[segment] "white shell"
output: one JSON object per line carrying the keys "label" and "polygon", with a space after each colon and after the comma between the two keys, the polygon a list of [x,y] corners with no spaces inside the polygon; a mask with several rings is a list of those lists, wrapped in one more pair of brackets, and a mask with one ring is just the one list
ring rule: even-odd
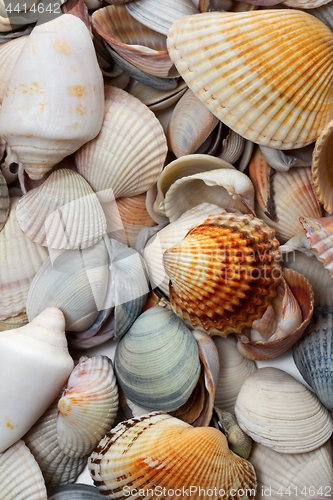
{"label": "white shell", "polygon": [[18,38],[10,41],[0,46],[0,104],[1,104],[6,92],[7,84],[11,73],[16,61],[20,54],[28,38],[27,36],[22,36]]}

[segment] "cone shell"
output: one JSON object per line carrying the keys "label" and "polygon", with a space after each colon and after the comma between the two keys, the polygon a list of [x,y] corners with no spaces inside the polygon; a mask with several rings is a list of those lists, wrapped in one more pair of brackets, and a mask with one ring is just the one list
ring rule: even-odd
{"label": "cone shell", "polygon": [[63,394],[58,404],[59,411],[57,421],[58,442],[65,454],[74,457],[83,457],[89,454],[102,438],[111,428],[114,422],[118,407],[118,391],[111,361],[107,356],[96,356],[82,361],[76,366],[70,376]]}
{"label": "cone shell", "polygon": [[111,201],[115,198],[134,196],[146,192],[157,180],[163,166],[167,151],[166,138],[159,122],[153,113],[143,104],[139,100],[122,90],[114,87],[109,87],[106,92],[106,100],[104,120],[101,131],[96,139],[84,145],[74,156],[75,163],[79,172],[89,183],[95,191],[111,190],[109,197]]}
{"label": "cone shell", "polygon": [[317,449],[329,439],[333,430],[333,422],[328,412],[313,393],[290,375],[276,368],[269,367],[260,369],[252,373],[245,381],[239,393],[235,407],[236,417],[241,428],[256,441],[280,453],[302,453]]}
{"label": "cone shell", "polygon": [[[199,500],[199,486],[207,490],[216,488],[211,498],[216,500],[222,496],[221,490],[225,490],[223,496],[226,500],[237,499],[251,499],[255,497],[256,483],[254,470],[250,463],[229,451],[225,436],[219,431],[210,427],[194,428],[187,424],[166,414],[152,413],[139,418],[129,420],[120,424],[108,434],[104,438],[89,459],[89,469],[95,483],[106,498],[121,498],[127,490],[132,488],[145,490],[147,498],[155,498],[153,490],[157,487],[166,488],[167,496],[170,500],[176,498],[175,491],[183,488],[196,487],[197,491],[192,490],[191,500]],[[245,490],[245,496],[238,495],[239,490]],[[136,498],[131,495],[129,499]]]}
{"label": "cone shell", "polygon": [[333,153],[333,121],[331,121],[317,140],[313,154],[313,158],[311,167],[312,169],[312,174],[315,190],[320,201],[323,205],[326,211],[333,215],[333,194],[332,196],[333,185],[331,171],[331,160]]}
{"label": "cone shell", "polygon": [[38,465],[32,454],[22,440],[19,440],[4,452],[0,454],[0,473],[1,495],[2,499],[7,500],[47,500],[47,493],[43,477]]}
{"label": "cone shell", "polygon": [[279,255],[277,251],[278,243],[274,236],[274,232],[260,220],[248,215],[224,213],[219,216],[209,216],[205,222],[191,229],[183,241],[165,252],[163,258],[166,271],[170,279],[170,300],[174,311],[195,328],[203,329],[211,335],[216,334],[225,337],[231,332],[240,333],[245,326],[251,325],[254,320],[261,317],[275,295],[280,276]]}
{"label": "cone shell", "polygon": [[18,222],[23,232],[35,243],[55,249],[72,249],[87,248],[99,242],[106,231],[106,222],[104,213],[96,195],[82,176],[68,169],[61,169],[52,173],[41,186],[30,191],[20,200],[17,209]]}
{"label": "cone shell", "polygon": [[278,149],[298,148],[311,143],[318,137],[332,117],[333,90],[329,84],[333,75],[333,34],[325,25],[305,12],[279,9],[236,13],[219,13],[215,12],[190,16],[175,22],[169,31],[168,48],[171,57],[181,75],[194,93],[219,119],[240,135],[254,142]]}

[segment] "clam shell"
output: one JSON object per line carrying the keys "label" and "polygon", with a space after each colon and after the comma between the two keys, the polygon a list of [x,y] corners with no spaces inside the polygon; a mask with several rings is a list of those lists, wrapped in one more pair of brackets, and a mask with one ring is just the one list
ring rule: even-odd
{"label": "clam shell", "polygon": [[[177,498],[177,492],[182,493],[183,488],[189,493],[190,485],[193,488],[190,495],[193,500],[200,499],[198,486],[209,491],[213,500],[220,498],[223,490],[225,499],[253,499],[256,491],[256,482],[254,470],[250,463],[229,451],[225,436],[217,430],[209,427],[195,428],[166,414],[158,413],[150,413],[140,418],[132,419],[120,424],[104,438],[89,459],[89,469],[95,483],[106,498],[119,498],[129,489],[129,499],[135,498],[131,492],[132,488],[144,490],[148,498],[154,498],[155,487],[166,488],[166,496],[171,500]],[[242,496],[238,495],[239,490],[246,493]],[[236,492],[233,497],[232,487]]]}
{"label": "clam shell", "polygon": [[84,484],[76,484],[74,485],[63,485],[58,487],[54,489],[49,493],[48,500],[102,500],[103,496],[100,494],[98,489],[93,486],[88,485]]}
{"label": "clam shell", "polygon": [[220,157],[226,161],[234,165],[236,161],[240,158],[243,152],[244,148],[246,142],[243,137],[231,130],[230,130],[227,136],[222,143],[222,151]]}
{"label": "clam shell", "polygon": [[21,230],[35,243],[55,249],[83,249],[94,245],[99,242],[106,231],[106,222],[104,213],[96,195],[82,176],[68,169],[61,169],[52,173],[41,186],[30,191],[20,200],[17,209],[17,217]]}
{"label": "clam shell", "polygon": [[8,82],[11,72],[21,51],[25,44],[29,36],[22,36],[12,40],[4,44],[0,45],[0,105],[5,95]]}
{"label": "clam shell", "polygon": [[190,325],[196,328],[203,329],[211,335],[216,334],[226,337],[231,332],[240,333],[245,326],[251,325],[254,320],[261,317],[275,295],[279,280],[276,275],[280,276],[280,267],[276,260],[279,255],[277,251],[278,243],[272,230],[261,221],[249,215],[224,213],[216,216],[209,216],[205,222],[194,227],[180,243],[165,251],[163,257],[165,269],[170,279],[170,298],[172,309]]}
{"label": "clam shell", "polygon": [[[332,105],[333,91],[325,84],[332,79],[333,65],[332,60],[333,34],[325,25],[305,12],[284,9],[234,13],[219,13],[215,12],[186,17],[175,22],[169,32],[168,41],[169,54],[180,74],[197,97],[224,123],[237,133],[254,142],[278,149],[290,149],[302,147],[315,141],[332,117]],[[230,70],[237,66],[237,71]]]}
{"label": "clam shell", "polygon": [[4,452],[0,454],[0,471],[1,495],[4,500],[47,500],[47,493],[43,477],[38,465],[32,454],[22,440],[19,440]]}
{"label": "clam shell", "polygon": [[1,306],[0,319],[5,319],[19,314],[26,309],[26,302],[29,288],[36,274],[48,256],[47,250],[39,245],[34,243],[24,235],[17,222],[16,209],[19,200],[18,196],[10,199],[10,213],[6,224],[4,228],[0,233],[0,253],[2,261],[0,268],[0,300]]}
{"label": "clam shell", "polygon": [[228,440],[228,444],[231,450],[235,453],[243,458],[248,459],[252,446],[252,439],[248,435],[243,432],[237,423],[236,418],[232,414],[215,407],[214,410],[213,423],[214,427],[221,430]]}
{"label": "clam shell", "polygon": [[312,392],[290,375],[276,368],[266,367],[253,372],[244,382],[237,398],[235,408],[236,417],[241,428],[256,441],[280,453],[302,453],[317,449],[327,441],[333,432],[333,423],[329,413]]}
{"label": "clam shell", "polygon": [[7,220],[9,213],[10,202],[9,197],[7,184],[1,171],[0,169],[0,233],[3,228]]}
{"label": "clam shell", "polygon": [[114,363],[117,378],[124,393],[132,402],[149,410],[157,410],[172,411],[177,409],[187,401],[194,389],[199,378],[200,370],[199,354],[197,345],[191,333],[178,317],[172,312],[160,307],[153,307],[144,312],[134,323],[127,333],[117,346]]}
{"label": "clam shell", "polygon": [[75,367],[70,376],[62,396],[58,403],[59,411],[57,421],[58,444],[66,455],[73,457],[83,457],[91,452],[101,439],[111,428],[115,419],[118,407],[118,393],[115,376],[113,372],[111,360],[105,356],[96,356],[82,361]]}
{"label": "clam shell", "polygon": [[308,383],[320,400],[328,410],[333,411],[333,320],[333,311],[332,307],[315,308],[311,322],[308,327],[304,336],[293,348],[293,355],[295,363],[303,378]]}
{"label": "clam shell", "polygon": [[333,152],[333,121],[331,121],[320,135],[316,142],[315,148],[313,152],[313,158],[311,168],[314,187],[319,200],[323,205],[326,211],[333,215],[333,209],[332,187],[331,172],[331,160]]}
{"label": "clam shell", "polygon": [[75,163],[79,172],[89,183],[95,191],[103,191],[104,201],[112,202],[114,198],[134,196],[146,192],[157,180],[163,166],[167,151],[166,139],[162,128],[155,116],[148,108],[137,99],[124,91],[110,86],[106,92],[105,115],[101,131],[96,139],[84,145],[74,156]]}
{"label": "clam shell", "polygon": [[310,145],[299,149],[289,151],[286,153],[283,151],[276,149],[269,148],[265,146],[260,146],[260,149],[266,160],[270,166],[277,170],[286,171],[293,167],[307,167],[311,166],[312,158],[312,154],[314,145]]}

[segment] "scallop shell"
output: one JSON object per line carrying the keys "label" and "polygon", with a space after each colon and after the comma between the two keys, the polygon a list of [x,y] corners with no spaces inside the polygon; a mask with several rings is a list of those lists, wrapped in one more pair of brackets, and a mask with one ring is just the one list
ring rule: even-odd
{"label": "scallop shell", "polygon": [[[194,93],[219,119],[237,133],[254,142],[278,149],[298,148],[314,142],[332,117],[333,90],[325,84],[331,80],[333,71],[332,53],[333,49],[333,34],[325,25],[305,12],[282,9],[235,13],[219,13],[215,12],[186,17],[175,22],[169,32],[168,41],[169,54],[183,78]],[[231,71],[236,66],[238,71]]]}
{"label": "scallop shell", "polygon": [[293,348],[293,355],[295,363],[303,378],[308,383],[320,400],[328,410],[333,411],[333,335],[333,311],[332,307],[315,308],[311,322],[308,327],[304,336]]}
{"label": "scallop shell", "polygon": [[116,350],[114,365],[118,381],[125,395],[134,403],[149,410],[158,410],[173,411],[177,409],[187,401],[194,389],[199,378],[200,370],[199,354],[197,345],[191,333],[175,314],[163,308],[153,307],[144,312],[134,323],[123,339],[119,343]]}
{"label": "scallop shell", "polygon": [[333,432],[333,422],[328,412],[313,393],[290,375],[276,368],[266,367],[253,372],[245,381],[238,395],[235,407],[236,417],[241,428],[256,441],[280,453],[303,453],[317,449],[327,441]]}
{"label": "scallop shell", "polygon": [[324,266],[329,272],[331,277],[333,277],[333,240],[332,236],[333,228],[333,217],[309,218],[301,217],[300,220],[311,248],[315,256],[322,262]]}
{"label": "scallop shell", "polygon": [[23,441],[19,440],[4,452],[0,454],[0,473],[1,495],[4,500],[47,500],[47,492],[42,474],[35,459]]}
{"label": "scallop shell", "polygon": [[170,299],[173,310],[189,324],[196,328],[203,329],[211,335],[216,334],[226,337],[231,332],[240,333],[245,326],[251,325],[254,320],[261,317],[275,295],[280,275],[280,267],[277,261],[279,255],[277,251],[278,243],[274,236],[274,232],[260,220],[250,215],[224,213],[216,216],[209,216],[205,222],[194,227],[180,243],[165,251],[163,257],[164,265],[170,280]]}
{"label": "scallop shell", "polygon": [[84,145],[74,156],[75,163],[80,174],[88,181],[95,191],[106,191],[103,195],[106,200],[112,202],[114,198],[134,196],[146,192],[157,180],[163,166],[167,151],[166,139],[162,128],[155,116],[148,108],[137,99],[124,91],[110,86],[106,92],[105,115],[101,131],[95,140]]}
{"label": "scallop shell", "polygon": [[7,184],[2,173],[0,169],[0,233],[3,228],[7,220],[9,213],[10,202],[9,197]]}
{"label": "scallop shell", "polygon": [[[89,459],[89,469],[95,483],[106,498],[121,498],[128,488],[130,500],[136,497],[131,494],[132,488],[145,492],[146,498],[154,498],[154,489],[166,487],[166,496],[171,500],[177,498],[177,492],[186,490],[188,495],[191,486],[190,498],[194,500],[200,499],[198,486],[210,492],[212,500],[216,500],[223,495],[226,500],[253,499],[256,491],[256,482],[254,470],[250,463],[229,451],[226,439],[220,431],[209,427],[195,428],[166,414],[160,413],[150,413],[140,418],[132,419],[120,424],[106,435]],[[237,492],[243,490],[243,496]]]}
{"label": "scallop shell", "polygon": [[59,411],[57,421],[58,444],[66,455],[73,457],[83,457],[91,452],[101,439],[111,428],[115,419],[118,407],[118,393],[115,376],[113,372],[111,360],[105,356],[96,356],[82,361],[75,367],[70,376],[63,394],[58,403]]}
{"label": "scallop shell", "polygon": [[5,95],[8,82],[11,72],[28,38],[28,36],[22,36],[12,40],[0,46],[0,105]]}
{"label": "scallop shell", "polygon": [[333,152],[333,121],[331,121],[320,135],[316,142],[315,148],[313,152],[313,158],[311,167],[312,171],[312,176],[315,190],[320,201],[323,205],[326,211],[333,215],[332,181],[331,178],[331,160]]}
{"label": "scallop shell", "polygon": [[52,173],[41,186],[30,191],[20,200],[17,209],[17,217],[21,230],[35,243],[55,249],[83,249],[94,245],[99,242],[106,231],[106,222],[104,213],[96,195],[85,179],[75,172],[67,169],[61,169]]}
{"label": "scallop shell", "polygon": [[16,213],[16,208],[19,200],[18,196],[10,199],[10,211],[8,220],[4,228],[0,233],[0,253],[2,261],[0,268],[0,300],[1,306],[0,319],[5,319],[19,314],[25,310],[28,292],[35,275],[49,255],[47,250],[39,245],[34,243],[24,235],[17,222]]}

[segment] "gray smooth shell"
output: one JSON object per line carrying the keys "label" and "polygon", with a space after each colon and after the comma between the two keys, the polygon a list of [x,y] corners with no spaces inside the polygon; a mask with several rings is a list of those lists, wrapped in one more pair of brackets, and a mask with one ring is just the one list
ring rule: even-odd
{"label": "gray smooth shell", "polygon": [[58,487],[54,489],[49,493],[48,500],[97,500],[105,498],[99,492],[98,488],[89,485],[81,484],[76,484],[72,485],[63,485]]}

